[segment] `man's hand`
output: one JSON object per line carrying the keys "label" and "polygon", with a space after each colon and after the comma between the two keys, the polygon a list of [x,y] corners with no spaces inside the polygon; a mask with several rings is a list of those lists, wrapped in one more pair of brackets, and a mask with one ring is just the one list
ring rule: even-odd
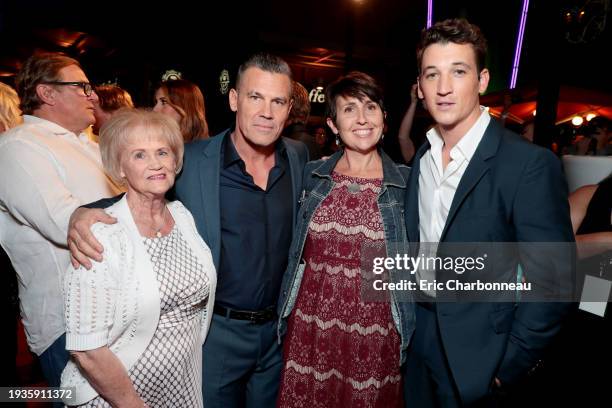
{"label": "man's hand", "polygon": [[97,209],[77,208],[71,216],[69,223],[68,236],[68,245],[71,255],[71,263],[76,269],[81,265],[87,269],[92,267],[91,259],[98,261],[102,261],[102,253],[104,249],[102,246],[91,232],[91,226],[97,222],[101,222],[107,224],[113,224],[118,221],[109,215],[102,209]]}

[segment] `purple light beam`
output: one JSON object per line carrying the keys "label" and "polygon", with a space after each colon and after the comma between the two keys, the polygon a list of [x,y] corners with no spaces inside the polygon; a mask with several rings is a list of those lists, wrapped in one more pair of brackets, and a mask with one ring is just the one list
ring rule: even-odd
{"label": "purple light beam", "polygon": [[427,20],[426,24],[426,28],[430,28],[432,24],[433,3],[433,0],[428,0]]}
{"label": "purple light beam", "polygon": [[523,42],[524,34],[528,11],[529,0],[523,0],[523,5],[519,29],[515,51],[513,64],[512,69],[510,84],[509,88],[514,89],[516,85],[517,80],[520,61],[521,53]]}

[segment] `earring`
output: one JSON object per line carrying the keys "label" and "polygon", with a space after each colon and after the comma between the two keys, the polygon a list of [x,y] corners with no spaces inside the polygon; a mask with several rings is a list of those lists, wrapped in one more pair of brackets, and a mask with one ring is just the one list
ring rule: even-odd
{"label": "earring", "polygon": [[340,146],[341,141],[338,133],[337,135],[336,133],[335,138],[335,142],[337,146]]}
{"label": "earring", "polygon": [[381,136],[381,142],[383,140],[385,136],[383,132]]}

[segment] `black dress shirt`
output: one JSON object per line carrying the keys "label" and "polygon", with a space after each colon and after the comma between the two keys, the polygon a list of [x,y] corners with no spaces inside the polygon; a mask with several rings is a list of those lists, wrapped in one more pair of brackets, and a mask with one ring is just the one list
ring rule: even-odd
{"label": "black dress shirt", "polygon": [[275,166],[270,170],[265,191],[255,184],[251,175],[247,173],[245,164],[238,154],[229,134],[221,150],[220,188],[221,234],[221,251],[216,294],[216,303],[226,308],[255,311],[274,307],[277,301],[283,274],[287,266],[288,254],[292,236],[292,220],[293,206],[291,177],[289,163],[285,147],[281,142],[276,143]]}

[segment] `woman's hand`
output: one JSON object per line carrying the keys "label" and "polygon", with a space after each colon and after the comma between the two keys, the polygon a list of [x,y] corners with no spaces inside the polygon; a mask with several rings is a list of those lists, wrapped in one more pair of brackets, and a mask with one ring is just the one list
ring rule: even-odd
{"label": "woman's hand", "polygon": [[411,86],[410,94],[411,102],[403,118],[398,131],[398,139],[402,156],[407,164],[411,160],[415,153],[415,147],[410,136],[417,106],[418,99],[417,92],[418,84],[416,83]]}
{"label": "woman's hand", "polygon": [[414,104],[415,104],[419,101],[418,100],[417,92],[418,84],[416,83],[411,86],[410,96],[411,98],[411,105]]}
{"label": "woman's hand", "polygon": [[141,408],[147,406],[145,402],[140,398],[133,385],[124,366],[114,353],[107,346],[103,346],[97,349],[82,351],[72,351],[71,354],[75,362],[92,387],[108,402],[114,407],[121,408]]}

